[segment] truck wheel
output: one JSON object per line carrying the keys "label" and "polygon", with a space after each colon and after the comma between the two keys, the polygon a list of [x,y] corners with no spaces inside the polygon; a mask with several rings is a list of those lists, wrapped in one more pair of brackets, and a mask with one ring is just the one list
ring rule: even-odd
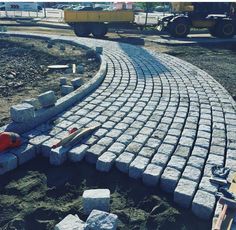
{"label": "truck wheel", "polygon": [[75,32],[76,36],[81,37],[88,37],[91,32],[90,30],[90,26],[86,24],[77,24],[75,25],[74,26],[74,34]]}
{"label": "truck wheel", "polygon": [[168,26],[169,28],[170,35],[173,37],[180,38],[184,38],[189,34],[190,30],[190,25],[188,21],[186,20],[180,19],[182,20],[175,20],[172,22],[170,22]]}
{"label": "truck wheel", "polygon": [[93,25],[92,28],[92,32],[93,36],[97,38],[101,38],[105,36],[108,30],[107,25],[106,25],[103,23],[97,23]]}
{"label": "truck wheel", "polygon": [[217,31],[217,37],[222,38],[232,38],[235,34],[235,27],[234,23],[230,20],[223,20],[219,22],[217,26],[216,33]]}
{"label": "truck wheel", "polygon": [[212,27],[211,27],[208,29],[210,34],[212,35],[210,36],[217,37],[218,36],[217,32],[217,28],[218,27],[214,26]]}

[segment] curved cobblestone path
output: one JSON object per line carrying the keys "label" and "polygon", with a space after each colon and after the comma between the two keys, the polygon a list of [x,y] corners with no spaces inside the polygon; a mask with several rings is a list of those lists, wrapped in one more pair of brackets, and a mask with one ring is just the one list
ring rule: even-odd
{"label": "curved cobblestone path", "polygon": [[167,192],[172,193],[174,201],[183,207],[192,209],[195,214],[201,218],[209,219],[213,214],[216,204],[214,193],[217,191],[217,186],[210,183],[211,169],[213,164],[231,167],[236,171],[236,121],[235,104],[226,90],[204,71],[184,61],[168,55],[149,52],[142,48],[126,44],[112,42],[108,41],[72,38],[66,38],[88,46],[102,46],[108,66],[106,77],[100,87],[81,102],[58,117],[58,123],[49,134],[59,138],[65,135],[67,129],[77,126],[82,127],[102,124],[101,128],[82,144],[76,151],[86,151],[85,160],[96,165],[97,170],[109,171],[110,167],[115,165],[121,171],[136,179],[141,178],[146,185],[157,186]]}

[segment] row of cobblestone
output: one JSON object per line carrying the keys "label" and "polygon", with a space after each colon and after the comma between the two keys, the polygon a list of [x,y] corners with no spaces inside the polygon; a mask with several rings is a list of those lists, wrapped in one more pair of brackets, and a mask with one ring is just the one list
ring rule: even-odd
{"label": "row of cobblestone", "polygon": [[[148,51],[140,47],[108,41],[72,38],[64,38],[88,46],[101,46],[104,50],[104,54],[108,67],[106,78],[97,90],[69,110],[55,118],[53,126],[45,124],[33,131],[25,134],[26,142],[30,137],[29,145],[37,149],[36,154],[41,152],[45,156],[50,157],[51,162],[57,164],[64,162],[67,158],[72,161],[81,161],[84,157],[88,163],[96,164],[96,170],[108,172],[114,165],[121,171],[136,179],[142,179],[143,183],[149,186],[159,186],[168,193],[172,193],[174,201],[183,208],[191,208],[194,214],[201,218],[208,219],[212,217],[216,204],[215,193],[218,187],[208,181],[211,176],[211,168],[214,164],[231,167],[232,171],[236,171],[236,138],[235,134],[236,128],[236,121],[235,104],[226,90],[204,71],[186,62],[171,56]],[[101,125],[100,129],[86,139],[80,146],[68,151],[52,153],[50,149],[51,144],[65,136],[68,129],[75,127],[80,128],[93,126],[94,125]]]}

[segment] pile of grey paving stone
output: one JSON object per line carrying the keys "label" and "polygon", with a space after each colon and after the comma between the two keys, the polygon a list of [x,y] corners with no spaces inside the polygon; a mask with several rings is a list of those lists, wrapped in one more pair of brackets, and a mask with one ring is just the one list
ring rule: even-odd
{"label": "pile of grey paving stone", "polygon": [[116,230],[118,222],[118,216],[109,212],[110,208],[110,191],[107,189],[93,189],[84,191],[83,196],[83,210],[84,214],[88,215],[86,222],[83,221],[76,215],[69,214],[60,222],[55,226],[54,230],[88,230]]}

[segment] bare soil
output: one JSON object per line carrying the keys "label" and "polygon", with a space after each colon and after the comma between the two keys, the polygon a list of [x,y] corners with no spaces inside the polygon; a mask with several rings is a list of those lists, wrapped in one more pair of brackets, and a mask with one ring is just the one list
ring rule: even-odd
{"label": "bare soil", "polygon": [[177,207],[171,201],[172,198],[161,193],[159,189],[155,188],[145,187],[141,181],[128,178],[126,174],[121,173],[114,168],[110,173],[101,173],[96,171],[95,167],[84,162],[74,164],[67,162],[63,166],[57,167],[53,166],[48,163],[48,159],[38,158],[5,175],[0,177],[0,228],[6,230],[30,230],[35,229],[40,230],[53,229],[56,224],[68,214],[77,214],[81,219],[86,220],[87,216],[83,215],[82,197],[83,191],[87,189],[104,188],[110,189],[111,193],[111,212],[118,215],[119,220],[118,225],[118,229],[127,230],[142,230],[146,229],[151,230],[205,230],[210,229],[210,224],[200,220],[194,217],[189,210],[182,210]]}
{"label": "bare soil", "polygon": [[[49,90],[54,90],[58,98],[60,97],[60,85],[59,81],[60,77],[67,77],[69,85],[71,79],[78,77],[82,78],[84,83],[93,77],[99,68],[99,62],[97,61],[90,62],[86,57],[86,50],[78,47],[58,42],[56,43],[49,50],[47,41],[33,39],[13,38],[6,38],[8,39],[0,38],[0,101],[1,106],[0,111],[0,126],[4,125],[10,122],[9,115],[9,108],[13,105],[22,102],[24,99],[37,97],[40,94]],[[68,65],[71,67],[67,70],[48,71],[48,65],[56,65]],[[83,74],[72,74],[72,64],[83,65],[85,70]]]}

